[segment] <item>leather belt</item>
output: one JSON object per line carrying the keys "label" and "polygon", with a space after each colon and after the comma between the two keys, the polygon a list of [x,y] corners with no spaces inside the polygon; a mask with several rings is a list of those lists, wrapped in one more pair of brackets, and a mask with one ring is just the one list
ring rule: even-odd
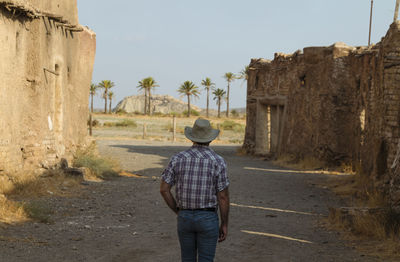
{"label": "leather belt", "polygon": [[217,209],[215,208],[206,208],[190,209],[182,208],[178,208],[178,211],[209,211],[216,212]]}

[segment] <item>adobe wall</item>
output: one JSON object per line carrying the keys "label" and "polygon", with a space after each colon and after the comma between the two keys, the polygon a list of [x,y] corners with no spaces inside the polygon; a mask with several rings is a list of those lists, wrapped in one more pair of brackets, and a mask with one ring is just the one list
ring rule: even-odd
{"label": "adobe wall", "polygon": [[0,115],[0,174],[9,174],[25,171],[33,171],[40,172],[42,167],[48,167],[55,164],[63,157],[70,158],[72,153],[78,148],[85,145],[87,137],[88,100],[95,54],[96,44],[95,34],[88,29],[78,25],[76,0],[43,0],[11,1],[0,1],[0,62]]}
{"label": "adobe wall", "polygon": [[[245,138],[243,147],[251,154],[291,154],[300,159],[307,157],[314,157],[335,165],[349,163],[356,167],[361,167],[365,174],[369,175],[382,188],[397,184],[400,192],[400,182],[394,182],[400,175],[400,168],[396,174],[394,162],[400,164],[400,153],[398,149],[400,128],[400,23],[394,23],[380,43],[371,47],[350,47],[340,42],[328,47],[309,47],[290,55],[276,54],[274,60],[253,59],[250,64],[247,97],[247,124]],[[398,198],[400,204],[400,193]]]}

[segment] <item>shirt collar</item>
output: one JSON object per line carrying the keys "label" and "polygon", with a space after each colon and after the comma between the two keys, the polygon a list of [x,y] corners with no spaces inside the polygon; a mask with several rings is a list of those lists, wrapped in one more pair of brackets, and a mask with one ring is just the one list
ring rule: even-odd
{"label": "shirt collar", "polygon": [[192,148],[204,148],[209,149],[210,147],[206,145],[201,145],[196,144],[192,145]]}

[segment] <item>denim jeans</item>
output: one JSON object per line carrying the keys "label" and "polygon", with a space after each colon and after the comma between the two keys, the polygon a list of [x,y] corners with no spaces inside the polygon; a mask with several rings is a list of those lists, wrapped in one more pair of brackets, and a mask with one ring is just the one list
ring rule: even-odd
{"label": "denim jeans", "polygon": [[219,234],[219,228],[218,213],[211,211],[197,211],[180,210],[178,216],[178,233],[181,249],[181,258],[182,262],[203,262],[214,261],[217,242]]}

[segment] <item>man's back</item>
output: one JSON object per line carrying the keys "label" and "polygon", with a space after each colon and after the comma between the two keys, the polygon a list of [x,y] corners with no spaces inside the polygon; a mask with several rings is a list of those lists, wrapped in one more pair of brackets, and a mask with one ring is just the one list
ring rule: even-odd
{"label": "man's back", "polygon": [[216,207],[217,205],[217,199],[216,194],[225,188],[229,183],[226,174],[226,164],[223,158],[217,154],[210,148],[208,146],[194,145],[189,149],[181,152],[173,156],[168,166],[164,172],[162,177],[165,182],[176,187],[176,199],[179,207],[185,209],[192,209]]}

